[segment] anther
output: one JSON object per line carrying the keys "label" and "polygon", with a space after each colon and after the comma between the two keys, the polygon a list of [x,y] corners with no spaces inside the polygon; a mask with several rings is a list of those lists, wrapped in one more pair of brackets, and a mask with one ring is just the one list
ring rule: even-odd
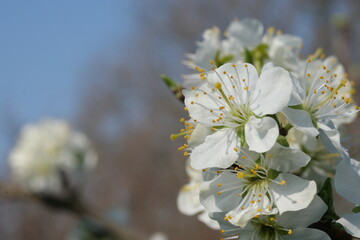
{"label": "anther", "polygon": [[237,172],[236,176],[238,176],[236,177],[240,179],[244,178],[244,172]]}
{"label": "anther", "polygon": [[223,85],[219,82],[216,82],[214,85],[214,86],[216,89],[220,89],[222,86]]}

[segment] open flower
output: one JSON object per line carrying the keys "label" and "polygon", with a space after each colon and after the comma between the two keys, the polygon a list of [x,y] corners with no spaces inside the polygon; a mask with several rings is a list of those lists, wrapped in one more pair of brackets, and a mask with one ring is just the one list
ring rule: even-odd
{"label": "open flower", "polygon": [[308,181],[288,173],[298,169],[307,165],[311,158],[304,153],[296,149],[287,148],[277,144],[265,155],[241,150],[242,155],[231,168],[224,170],[218,170],[215,178],[209,181],[204,182],[201,187],[200,199],[205,208],[210,212],[225,212],[230,223],[237,226],[244,227],[249,220],[259,215],[272,215],[278,213],[282,214],[288,211],[296,211],[307,207],[310,203],[316,193],[316,185],[314,181]]}
{"label": "open flower", "polygon": [[333,57],[330,57],[322,62],[316,61],[312,62],[309,58],[307,61],[303,71],[296,80],[298,81],[294,86],[294,91],[292,99],[289,104],[293,107],[285,108],[283,112],[294,127],[312,136],[317,136],[319,133],[318,129],[321,128],[325,124],[331,127],[332,120],[336,119],[340,125],[339,120],[344,119],[343,122],[349,122],[349,116],[359,111],[359,107],[356,106],[354,102],[350,97],[351,85],[345,77],[338,64],[330,64],[337,60]]}
{"label": "open flower", "polygon": [[190,156],[191,162],[191,166],[196,169],[201,169],[211,167],[215,167],[226,168],[233,164],[239,155],[239,149],[247,145],[251,151],[262,152],[268,151],[275,143],[279,134],[279,129],[275,120],[267,115],[275,114],[283,109],[289,101],[292,89],[292,84],[288,72],[281,68],[266,66],[259,77],[255,68],[249,64],[233,64],[229,63],[207,73],[204,72],[204,83],[197,89],[183,91],[185,98],[185,103],[191,117],[191,121],[199,123],[212,129],[214,133],[206,137],[203,143],[195,147]]}
{"label": "open flower", "polygon": [[221,213],[212,213],[210,216],[219,222],[224,239],[240,239],[263,240],[330,240],[330,237],[326,233],[316,229],[308,228],[306,227],[313,223],[319,221],[327,209],[327,205],[322,201],[320,197],[316,196],[314,198],[308,207],[299,211],[289,212],[283,213],[282,215],[260,216],[254,218],[243,228],[238,227],[231,224],[228,217]]}
{"label": "open flower", "polygon": [[[356,204],[358,207],[360,204],[360,193],[359,189],[360,183],[360,162],[353,159],[344,159],[339,165],[336,172],[334,183],[336,191],[342,196],[349,201]],[[360,238],[360,214],[357,210],[358,213],[352,214],[346,214],[340,218],[337,222],[343,225],[346,231],[350,234],[355,237]]]}
{"label": "open flower", "polygon": [[20,137],[16,146],[11,153],[9,160],[14,180],[25,189],[37,193],[58,193],[62,188],[62,174],[67,173],[71,173],[76,175],[95,167],[96,163],[96,156],[92,149],[86,137],[82,133],[71,131],[70,127],[64,121],[48,119],[35,124],[27,125],[22,129]]}

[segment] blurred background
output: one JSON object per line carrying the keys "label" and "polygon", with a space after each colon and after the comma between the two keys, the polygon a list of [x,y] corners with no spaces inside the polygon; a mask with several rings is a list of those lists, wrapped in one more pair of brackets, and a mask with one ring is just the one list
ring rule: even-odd
{"label": "blurred background", "polygon": [[[188,181],[184,169],[185,159],[177,149],[182,142],[170,142],[169,135],[180,130],[179,118],[185,116],[182,104],[176,100],[160,80],[159,75],[164,73],[181,82],[181,75],[190,72],[181,62],[185,54],[196,50],[195,41],[199,41],[204,30],[216,25],[224,31],[232,19],[250,17],[259,19],[267,27],[273,26],[288,33],[300,36],[304,42],[303,56],[307,56],[321,46],[327,55],[335,54],[346,67],[351,78],[359,88],[360,64],[360,1],[356,0],[221,0],[166,0],[107,0],[47,1],[43,0],[21,1],[0,1],[0,154],[1,158],[0,178],[2,182],[9,182],[8,152],[15,144],[21,126],[29,122],[35,122],[44,117],[54,117],[68,120],[76,129],[84,131],[93,142],[100,159],[97,169],[89,176],[83,193],[88,201],[102,211],[115,216],[120,224],[134,232],[146,237],[157,231],[165,232],[171,240],[198,239],[217,239],[221,236],[208,228],[194,217],[183,216],[176,208],[176,199],[179,188]],[[0,196],[0,239],[23,240],[66,240],[76,224],[76,218],[63,212],[55,213],[35,203],[24,201],[12,201]],[[343,142],[355,156],[360,156],[359,139],[360,133],[358,120],[348,128]]]}

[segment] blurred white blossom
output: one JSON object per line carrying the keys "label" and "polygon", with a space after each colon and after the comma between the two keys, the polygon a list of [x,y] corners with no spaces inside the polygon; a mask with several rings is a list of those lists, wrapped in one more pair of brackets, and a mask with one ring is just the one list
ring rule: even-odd
{"label": "blurred white blossom", "polygon": [[47,119],[39,122],[40,123],[26,125],[21,131],[17,144],[10,154],[9,161],[14,181],[26,190],[37,193],[58,193],[62,188],[63,174],[75,175],[80,177],[85,172],[94,168],[97,162],[97,158],[89,143],[88,139],[81,133],[72,130],[66,122],[59,120],[51,119]]}

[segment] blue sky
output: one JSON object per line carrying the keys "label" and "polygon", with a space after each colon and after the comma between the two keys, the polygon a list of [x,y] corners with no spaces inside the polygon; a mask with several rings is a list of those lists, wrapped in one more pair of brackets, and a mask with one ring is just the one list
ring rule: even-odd
{"label": "blue sky", "polygon": [[[9,114],[22,124],[35,121],[46,116],[52,116],[71,120],[76,113],[81,94],[81,89],[83,81],[82,76],[86,71],[89,62],[95,59],[97,55],[107,52],[110,45],[121,45],[121,41],[126,41],[126,37],[130,34],[133,14],[131,1],[105,0],[67,0],[57,1],[35,0],[24,0],[18,1],[8,0],[0,2],[0,123],[7,119]],[[0,155],[4,156],[8,143],[4,124],[0,124]]]}

